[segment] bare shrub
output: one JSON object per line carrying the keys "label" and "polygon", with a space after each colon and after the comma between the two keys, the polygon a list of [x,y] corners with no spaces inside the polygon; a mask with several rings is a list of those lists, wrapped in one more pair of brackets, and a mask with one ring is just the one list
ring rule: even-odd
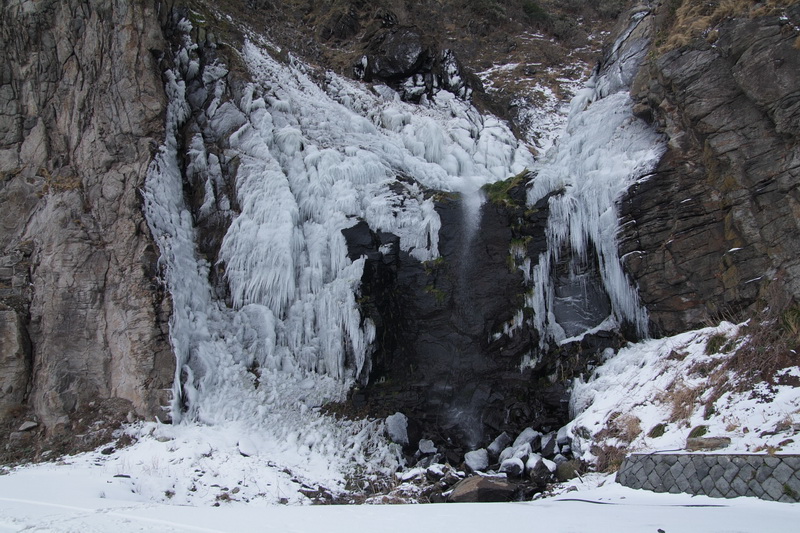
{"label": "bare shrub", "polygon": [[598,472],[612,473],[618,471],[627,453],[626,448],[617,446],[605,445],[595,445],[590,449],[591,453],[597,457],[596,464],[596,468]]}
{"label": "bare shrub", "polygon": [[671,410],[668,422],[683,425],[688,425],[688,420],[693,413],[704,390],[700,387],[690,387],[673,382],[667,389],[658,395],[657,400],[671,406]]}

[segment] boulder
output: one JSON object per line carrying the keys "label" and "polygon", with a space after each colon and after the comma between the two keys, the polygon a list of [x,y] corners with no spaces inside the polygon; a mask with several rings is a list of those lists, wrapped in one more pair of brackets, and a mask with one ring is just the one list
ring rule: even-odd
{"label": "boulder", "polygon": [[537,454],[533,454],[529,458],[526,464],[526,472],[528,477],[533,483],[539,487],[543,487],[552,480],[552,472],[545,463],[543,458]]}
{"label": "boulder", "polygon": [[542,436],[540,432],[536,431],[529,427],[523,430],[515,440],[513,444],[515,448],[525,443],[529,444],[533,451],[537,451],[540,449]]}
{"label": "boulder", "polygon": [[545,457],[553,457],[557,452],[557,443],[556,434],[553,432],[543,436],[541,442],[541,454]]}
{"label": "boulder", "polygon": [[432,440],[426,439],[421,439],[419,442],[418,449],[420,453],[424,455],[433,454],[437,452],[437,449]]}
{"label": "boulder", "polygon": [[492,459],[497,459],[505,448],[506,448],[511,444],[512,440],[508,433],[503,432],[488,446],[487,451]]}
{"label": "boulder", "polygon": [[464,459],[467,466],[474,472],[486,470],[489,464],[489,458],[487,450],[483,449],[479,449],[473,451],[467,452]]}
{"label": "boulder", "polygon": [[528,458],[532,451],[531,447],[529,443],[524,443],[514,448],[514,452],[512,457],[517,458],[525,462]]}
{"label": "boulder", "polygon": [[408,418],[403,414],[398,412],[386,418],[386,428],[387,434],[390,440],[405,447],[409,444],[408,433]]}
{"label": "boulder", "polygon": [[557,431],[556,441],[559,447],[559,448],[563,450],[565,446],[571,446],[572,439],[569,434],[567,426],[563,426]]}
{"label": "boulder", "polygon": [[570,460],[558,464],[556,471],[556,478],[561,482],[566,482],[578,476],[578,472],[581,466],[579,460]]}
{"label": "boulder", "polygon": [[525,466],[521,458],[513,457],[502,462],[500,468],[500,472],[505,473],[509,477],[513,478],[517,478],[521,477],[525,470]]}
{"label": "boulder", "polygon": [[489,478],[480,476],[474,476],[463,480],[456,484],[449,496],[448,501],[456,503],[491,502],[507,502],[512,500],[517,489],[516,485],[504,479]]}
{"label": "boulder", "polygon": [[514,456],[514,451],[516,450],[512,447],[506,447],[500,454],[498,460],[498,462],[502,463],[505,460],[510,458]]}
{"label": "boulder", "polygon": [[687,439],[686,448],[689,451],[697,451],[704,450],[706,451],[723,449],[730,445],[731,439],[727,437],[693,437]]}

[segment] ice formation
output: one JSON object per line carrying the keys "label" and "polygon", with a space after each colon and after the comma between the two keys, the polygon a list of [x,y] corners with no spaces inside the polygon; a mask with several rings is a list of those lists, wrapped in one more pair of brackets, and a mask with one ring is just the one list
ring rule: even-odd
{"label": "ice formation", "polygon": [[[215,424],[239,421],[304,454],[318,454],[336,465],[390,464],[392,451],[376,437],[380,428],[368,422],[339,423],[317,413],[320,404],[341,398],[368,363],[375,327],[360,316],[356,300],[364,260],[350,261],[341,230],[365,219],[372,229],[398,234],[402,248],[421,261],[438,256],[439,219],[428,190],[456,191],[473,197],[482,184],[509,177],[532,164],[531,156],[500,120],[483,115],[445,90],[421,107],[403,103],[393,90],[379,86],[371,93],[365,86],[328,73],[322,85],[315,82],[301,63],[279,64],[254,42],[246,43],[242,55],[253,80],[238,103],[224,100],[225,67],[215,64],[200,68],[195,48],[187,35],[166,80],[169,102],[166,139],[149,170],[144,192],[147,220],[161,251],[161,262],[174,309],[169,331],[177,360],[172,419]],[[214,140],[230,131],[227,160],[237,159],[236,192],[239,211],[224,237],[219,256],[232,296],[231,308],[213,294],[208,279],[211,266],[197,254],[194,220],[183,199],[181,158],[189,162],[185,171],[208,180],[200,216],[218,206],[230,206],[230,200],[213,196],[221,162],[204,150],[204,140]],[[183,154],[177,135],[190,112],[187,82],[201,76],[205,93],[214,97],[204,110],[203,131],[194,136]],[[190,23],[183,21],[182,30],[188,34]]]}
{"label": "ice formation", "polygon": [[[571,306],[578,316],[592,301],[587,295],[592,289],[587,273],[596,261],[602,285],[610,301],[611,317],[615,322],[628,321],[644,336],[647,328],[647,311],[640,305],[637,292],[624,274],[617,250],[618,213],[615,204],[630,185],[653,169],[665,149],[663,140],[644,122],[634,117],[628,87],[643,57],[646,40],[631,35],[647,13],[637,13],[630,28],[615,42],[609,61],[573,99],[566,130],[543,160],[533,168],[535,175],[528,192],[528,203],[531,207],[548,196],[549,216],[546,232],[548,247],[527,275],[533,288],[526,304],[534,309],[534,327],[543,334],[542,342],[559,341],[597,326],[601,319],[593,323],[577,318],[569,327],[555,319],[556,306]],[[556,294],[556,266],[561,260],[568,263],[568,288],[563,295]]]}

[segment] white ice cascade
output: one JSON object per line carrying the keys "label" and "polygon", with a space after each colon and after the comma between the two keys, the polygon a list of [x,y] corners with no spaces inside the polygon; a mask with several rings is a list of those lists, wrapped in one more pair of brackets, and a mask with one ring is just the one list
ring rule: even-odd
{"label": "white ice cascade", "polygon": [[602,285],[610,301],[610,313],[606,319],[578,325],[583,332],[597,326],[607,328],[626,320],[633,324],[641,335],[647,335],[647,313],[640,303],[637,292],[625,276],[618,254],[618,200],[634,182],[648,175],[656,165],[665,148],[663,139],[647,124],[633,115],[629,87],[646,52],[647,39],[639,26],[650,14],[640,11],[632,16],[631,25],[615,43],[606,62],[572,101],[566,131],[542,161],[534,167],[535,177],[528,191],[528,205],[532,206],[549,195],[549,217],[546,232],[548,247],[528,274],[533,288],[527,303],[534,311],[534,326],[542,334],[542,346],[576,335],[560,325],[556,316],[557,305],[566,305],[556,291],[556,266],[567,261],[569,283],[584,295],[574,298],[579,303],[565,303],[575,308],[585,307],[589,299],[585,294],[590,290],[581,271],[596,260]]}
{"label": "white ice cascade", "polygon": [[[395,92],[383,86],[372,90],[329,73],[321,84],[294,58],[287,65],[273,60],[262,47],[249,41],[241,53],[253,80],[238,103],[223,99],[227,70],[217,63],[200,68],[195,46],[187,36],[192,26],[183,20],[184,46],[176,54],[175,68],[167,72],[168,107],[166,141],[149,168],[144,193],[147,222],[161,250],[161,261],[174,309],[170,324],[170,339],[177,358],[172,419],[214,424],[241,423],[296,458],[297,469],[313,455],[332,468],[382,462],[388,453],[374,437],[377,431],[366,422],[340,422],[316,413],[318,405],[342,398],[368,360],[375,327],[360,316],[356,298],[365,259],[350,261],[341,231],[365,219],[371,228],[398,234],[402,248],[421,261],[437,257],[440,221],[428,190],[473,191],[483,184],[506,178],[533,164],[530,155],[501,121],[485,116],[444,90],[421,107],[402,103]],[[240,211],[225,234],[219,255],[232,295],[232,308],[215,296],[208,281],[210,265],[198,255],[193,217],[184,201],[181,159],[188,171],[207,178],[206,199],[200,213],[214,207],[212,182],[220,179],[220,156],[237,164],[236,191]],[[191,111],[186,80],[202,80],[202,98],[211,97],[197,132],[183,154],[177,138]],[[204,140],[230,137],[222,156],[206,153]]]}

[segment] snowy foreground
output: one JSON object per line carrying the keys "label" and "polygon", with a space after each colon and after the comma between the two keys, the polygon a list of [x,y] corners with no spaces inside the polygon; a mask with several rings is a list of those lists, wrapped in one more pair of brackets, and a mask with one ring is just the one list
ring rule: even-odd
{"label": "snowy foreground", "polygon": [[794,531],[800,518],[800,506],[744,498],[722,500],[684,495],[657,494],[624,488],[609,479],[595,478],[573,484],[580,490],[533,502],[500,504],[448,504],[373,506],[276,506],[262,507],[228,502],[218,507],[178,506],[144,502],[134,497],[125,478],[116,478],[102,468],[86,465],[50,466],[25,469],[0,478],[0,531],[33,531],[66,532],[112,531],[119,533],[138,531],[273,532],[405,532],[419,528],[425,531],[516,531],[520,529],[554,532],[730,532],[781,532]]}
{"label": "snowy foreground", "polygon": [[[369,480],[345,474],[307,446],[305,456],[298,455],[296,444],[250,438],[246,424],[233,422],[214,426],[146,423],[130,426],[124,431],[135,443],[125,447],[108,446],[54,463],[17,468],[0,474],[0,531],[236,531],[325,532],[402,531],[421,526],[426,531],[481,531],[489,528],[507,530],[532,527],[556,532],[612,531],[793,532],[800,518],[800,505],[769,502],[747,497],[728,500],[631,490],[615,483],[612,476],[591,474],[555,488],[555,496],[524,503],[492,504],[368,505],[311,506],[307,495],[321,489],[346,494],[346,487]],[[713,416],[702,416],[703,393],[694,396],[683,420],[670,420],[671,402],[657,391],[674,390],[676,381],[704,392],[710,385],[691,368],[731,356],[725,353],[708,353],[707,344],[718,337],[738,338],[740,326],[724,323],[717,327],[631,345],[610,356],[585,382],[576,382],[572,397],[576,416],[569,429],[582,426],[595,435],[592,441],[641,452],[682,448],[690,428],[702,423],[709,427],[709,434],[729,436],[731,443],[724,453],[754,453],[768,445],[780,453],[800,453],[795,437],[800,409],[800,387],[773,385],[769,395],[727,394],[718,398]],[[624,440],[619,432],[597,433],[613,425],[614,412],[637,418],[637,431]],[[660,422],[668,422],[662,437],[648,437],[649,427]],[[574,441],[585,459],[592,460],[590,441]],[[784,371],[797,376],[799,368]]]}

